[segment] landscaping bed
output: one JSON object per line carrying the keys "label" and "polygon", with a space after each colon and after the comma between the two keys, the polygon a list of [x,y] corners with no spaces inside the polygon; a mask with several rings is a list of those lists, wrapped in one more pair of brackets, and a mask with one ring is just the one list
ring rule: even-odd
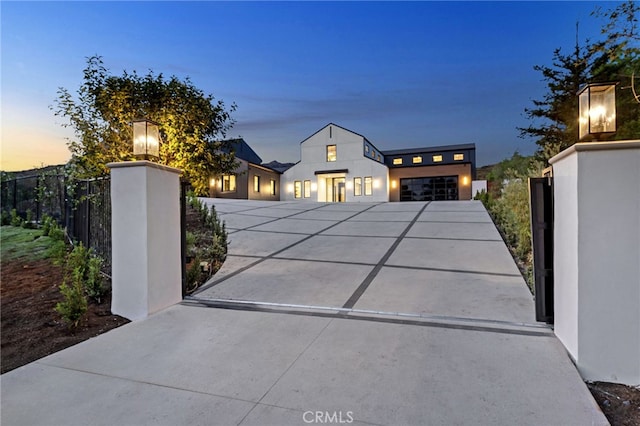
{"label": "landscaping bed", "polygon": [[87,311],[76,328],[70,328],[54,309],[57,303],[64,300],[58,288],[62,281],[62,267],[54,266],[48,258],[33,260],[28,257],[20,257],[12,260],[2,260],[0,267],[0,319],[1,323],[0,348],[1,353],[0,372],[4,373],[122,325],[130,321],[110,312],[111,298],[109,294],[100,305],[90,302]]}
{"label": "landscaping bed", "polygon": [[[55,309],[57,303],[62,302],[64,298],[59,288],[63,281],[63,267],[55,265],[48,253],[54,241],[38,229],[28,229],[12,226],[3,226],[1,231],[2,241],[2,255],[0,263],[0,353],[0,373],[4,373],[130,322],[122,317],[111,314],[111,296],[109,292],[98,305],[88,297],[88,310],[81,318],[76,327],[70,326]],[[211,232],[202,219],[203,213],[199,205],[195,208],[189,204],[186,210],[187,229],[198,237],[196,250],[204,250],[213,242],[210,238]],[[199,265],[193,265],[193,269],[198,272],[192,275],[194,288],[201,284],[222,265],[222,258],[206,259],[211,261],[211,270],[207,273],[199,271]],[[105,285],[110,288],[110,282],[106,280]]]}

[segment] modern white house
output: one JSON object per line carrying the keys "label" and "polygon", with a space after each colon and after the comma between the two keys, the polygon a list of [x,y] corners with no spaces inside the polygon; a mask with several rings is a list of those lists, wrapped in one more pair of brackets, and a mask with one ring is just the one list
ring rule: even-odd
{"label": "modern white house", "polygon": [[301,160],[281,175],[280,200],[289,200],[327,202],[369,202],[447,200],[471,199],[471,184],[475,176],[475,144],[469,144],[382,151],[376,148],[366,137],[331,123],[301,142]]}
{"label": "modern white house", "polygon": [[333,124],[329,124],[301,142],[301,160],[283,173],[281,180],[281,200],[303,200],[323,202],[370,201],[388,201],[389,171],[380,152],[363,136]]}

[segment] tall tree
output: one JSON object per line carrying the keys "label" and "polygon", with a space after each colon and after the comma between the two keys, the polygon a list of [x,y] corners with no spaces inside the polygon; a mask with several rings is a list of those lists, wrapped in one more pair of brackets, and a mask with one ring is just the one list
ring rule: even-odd
{"label": "tall tree", "polygon": [[594,45],[594,49],[600,56],[593,65],[591,82],[608,81],[620,81],[617,92],[617,122],[618,128],[614,139],[640,139],[640,78],[640,30],[638,26],[638,16],[640,12],[640,6],[632,0],[618,5],[615,9],[605,10],[598,8],[591,15],[608,21],[600,30],[605,39]]}
{"label": "tall tree", "polygon": [[545,160],[576,143],[578,139],[578,108],[577,91],[586,83],[609,81],[620,81],[617,92],[617,117],[618,131],[611,139],[640,139],[640,108],[633,94],[634,75],[640,72],[637,17],[639,7],[632,1],[619,4],[615,9],[604,11],[597,9],[591,14],[608,20],[602,28],[604,40],[593,43],[588,40],[581,47],[576,28],[576,44],[571,55],[563,55],[560,48],[554,51],[552,66],[534,66],[535,71],[540,71],[547,84],[548,90],[542,100],[533,100],[533,108],[525,108],[525,116],[531,120],[531,124],[524,128],[519,128],[521,137],[534,137],[538,146],[537,156]]}
{"label": "tall tree", "polygon": [[559,47],[554,52],[552,66],[535,65],[534,69],[542,73],[543,79],[547,83],[548,91],[541,100],[533,100],[534,108],[525,108],[525,116],[531,120],[532,124],[525,128],[519,128],[521,137],[531,136],[535,138],[538,146],[537,156],[546,160],[574,144],[578,139],[578,107],[576,95],[581,85],[586,82],[594,51],[588,47],[581,47],[577,39],[572,54],[564,55]]}
{"label": "tall tree", "polygon": [[108,174],[106,163],[133,159],[132,146],[132,120],[139,118],[146,118],[159,123],[163,142],[160,147],[160,162],[183,170],[186,178],[190,179],[197,193],[207,193],[209,178],[232,172],[237,165],[233,154],[224,141],[227,132],[234,123],[230,114],[236,109],[234,104],[227,110],[224,103],[196,88],[188,78],[183,81],[174,76],[166,80],[162,74],[155,74],[151,71],[145,76],[124,72],[119,76],[111,75],[104,65],[101,57],[95,56],[87,59],[83,82],[74,98],[66,88],[60,88],[53,108],[56,116],[65,117],[69,122],[63,125],[74,128],[75,137],[67,142],[72,155],[70,167],[77,177],[93,177]]}

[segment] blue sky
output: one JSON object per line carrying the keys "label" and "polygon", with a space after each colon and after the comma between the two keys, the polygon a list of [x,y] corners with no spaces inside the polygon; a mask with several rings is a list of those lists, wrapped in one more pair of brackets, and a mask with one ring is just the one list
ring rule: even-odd
{"label": "blue sky", "polygon": [[534,65],[550,64],[555,47],[568,53],[576,43],[576,21],[580,22],[579,40],[598,39],[603,21],[589,15],[598,5],[611,10],[618,2],[175,2],[0,2],[1,36],[2,151],[0,169],[13,170],[64,162],[69,158],[65,138],[73,135],[50,110],[60,86],[75,93],[81,82],[87,56],[100,55],[111,72],[119,75],[124,70],[190,77],[196,86],[228,104],[237,103],[236,124],[228,136],[242,136],[266,162],[276,159],[282,162],[299,160],[299,142],[331,121],[365,136],[381,150],[476,142],[478,165],[496,163],[517,150],[526,155],[536,150],[534,142],[518,138],[518,128],[528,124],[523,110],[547,91]]}

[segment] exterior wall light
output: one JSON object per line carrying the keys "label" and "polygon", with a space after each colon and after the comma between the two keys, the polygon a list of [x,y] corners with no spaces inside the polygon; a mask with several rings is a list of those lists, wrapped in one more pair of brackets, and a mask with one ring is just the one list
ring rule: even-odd
{"label": "exterior wall light", "polygon": [[133,120],[133,154],[138,158],[146,160],[153,158],[159,158],[159,150],[160,138],[159,125],[156,123],[145,119]]}
{"label": "exterior wall light", "polygon": [[594,83],[587,85],[580,90],[578,94],[579,102],[579,139],[583,140],[587,139],[598,140],[602,135],[616,133],[616,112],[615,91],[616,83]]}

